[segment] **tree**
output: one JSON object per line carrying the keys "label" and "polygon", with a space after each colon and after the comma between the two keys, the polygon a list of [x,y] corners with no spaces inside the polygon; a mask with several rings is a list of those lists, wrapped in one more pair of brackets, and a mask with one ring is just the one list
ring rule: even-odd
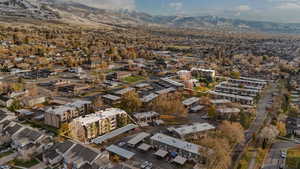
{"label": "tree", "polygon": [[208,116],[213,119],[216,119],[218,115],[216,108],[214,105],[210,105],[212,106],[209,106],[208,111]]}
{"label": "tree", "polygon": [[65,122],[66,123],[62,123],[58,131],[59,135],[67,135],[69,131],[69,124]]}
{"label": "tree", "polygon": [[174,94],[165,94],[158,97],[154,100],[150,106],[152,110],[162,114],[170,114],[177,115],[185,117],[187,115],[187,111],[181,101],[181,95],[177,93],[172,93]]}
{"label": "tree", "polygon": [[276,125],[278,132],[279,130],[279,135],[281,136],[285,136],[286,134],[286,126],[284,122],[279,121],[279,123],[278,121]]}
{"label": "tree", "polygon": [[226,137],[229,141],[230,144],[231,142],[231,146],[232,145],[239,143],[242,143],[245,139],[244,134],[244,130],[240,123],[235,122],[231,123],[228,121],[224,121],[220,124],[219,129],[222,133],[222,135]]}
{"label": "tree", "polygon": [[240,77],[240,72],[236,71],[234,71],[230,73],[230,77],[235,79],[239,79]]}
{"label": "tree", "polygon": [[276,127],[272,125],[267,125],[269,126],[264,127],[258,136],[258,137],[262,143],[262,147],[264,148],[268,145],[272,144],[275,140],[279,133],[279,132]]}
{"label": "tree", "polygon": [[134,91],[131,91],[123,95],[121,99],[120,108],[124,110],[129,113],[138,112],[142,105],[142,103],[139,98],[138,94]]}
{"label": "tree", "polygon": [[239,115],[240,115],[240,124],[244,127],[242,128],[248,129],[250,127],[251,121],[251,117],[248,113],[247,115],[246,113],[242,111]]}
{"label": "tree", "polygon": [[231,149],[229,143],[226,139],[222,138],[219,138],[207,137],[195,143],[204,146],[208,148],[204,148],[200,149],[200,153],[204,154],[206,157],[205,164],[207,168],[214,169],[224,169],[229,168],[229,167],[231,163]]}

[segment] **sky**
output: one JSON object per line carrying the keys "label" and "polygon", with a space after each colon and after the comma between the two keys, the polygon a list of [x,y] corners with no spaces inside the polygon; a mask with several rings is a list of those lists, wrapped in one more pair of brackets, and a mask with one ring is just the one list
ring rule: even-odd
{"label": "sky", "polygon": [[150,14],[159,15],[180,15],[187,16],[210,15],[233,18],[237,18],[251,20],[266,21],[300,23],[300,0],[72,0],[75,1],[81,1],[88,5],[97,7],[101,8],[112,9],[122,9],[135,10],[141,12],[145,12]]}

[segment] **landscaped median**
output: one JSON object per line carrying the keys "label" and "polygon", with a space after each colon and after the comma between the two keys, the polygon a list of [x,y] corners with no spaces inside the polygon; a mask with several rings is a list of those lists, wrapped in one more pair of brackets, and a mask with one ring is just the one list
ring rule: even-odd
{"label": "landscaped median", "polygon": [[290,149],[287,151],[286,166],[287,169],[296,169],[300,168],[300,147],[296,147],[298,148],[294,148]]}

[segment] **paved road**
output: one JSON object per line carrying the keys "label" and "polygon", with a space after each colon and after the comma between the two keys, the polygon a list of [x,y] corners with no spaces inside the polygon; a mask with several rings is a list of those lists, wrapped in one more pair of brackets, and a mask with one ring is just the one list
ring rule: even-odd
{"label": "paved road", "polygon": [[285,151],[290,148],[297,147],[295,146],[300,145],[294,142],[290,141],[279,141],[281,142],[274,143],[271,148],[269,152],[268,156],[264,162],[262,169],[279,169],[280,165],[284,162],[284,159],[280,157],[282,149],[284,151]]}
{"label": "paved road", "polygon": [[253,154],[252,158],[249,164],[248,169],[254,169],[256,165],[256,161],[257,153],[256,150]]}
{"label": "paved road", "polygon": [[252,123],[249,128],[246,132],[246,141],[248,141],[252,138],[253,134],[257,132],[260,129],[264,122],[267,117],[267,112],[266,110],[269,103],[272,98],[272,94],[276,89],[276,88],[275,84],[271,84],[270,88],[267,90],[265,94],[261,98],[257,104],[257,107],[256,112],[257,112],[255,120]]}
{"label": "paved road", "polygon": [[245,131],[245,142],[237,145],[234,150],[232,155],[232,159],[234,162],[232,168],[239,162],[239,157],[244,149],[248,144],[251,140],[254,134],[255,133],[261,128],[264,122],[268,115],[266,110],[269,103],[272,98],[272,94],[276,89],[276,84],[270,84],[265,92],[266,93],[263,93],[260,99],[257,104],[256,111],[256,117],[252,123],[251,124],[248,130]]}

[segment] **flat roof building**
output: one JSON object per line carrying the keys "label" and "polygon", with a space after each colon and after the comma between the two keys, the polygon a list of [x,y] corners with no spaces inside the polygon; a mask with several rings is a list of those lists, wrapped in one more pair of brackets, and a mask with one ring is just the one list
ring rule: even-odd
{"label": "flat roof building", "polygon": [[179,155],[186,158],[190,160],[196,160],[200,158],[200,149],[204,148],[200,146],[195,144],[178,139],[161,133],[158,133],[153,136],[150,139],[152,146],[157,148],[163,150],[170,152],[177,152],[178,154]]}
{"label": "flat roof building", "polygon": [[110,152],[128,160],[134,157],[135,153],[134,153],[122,148],[115,145],[112,145],[108,147],[105,149]]}

